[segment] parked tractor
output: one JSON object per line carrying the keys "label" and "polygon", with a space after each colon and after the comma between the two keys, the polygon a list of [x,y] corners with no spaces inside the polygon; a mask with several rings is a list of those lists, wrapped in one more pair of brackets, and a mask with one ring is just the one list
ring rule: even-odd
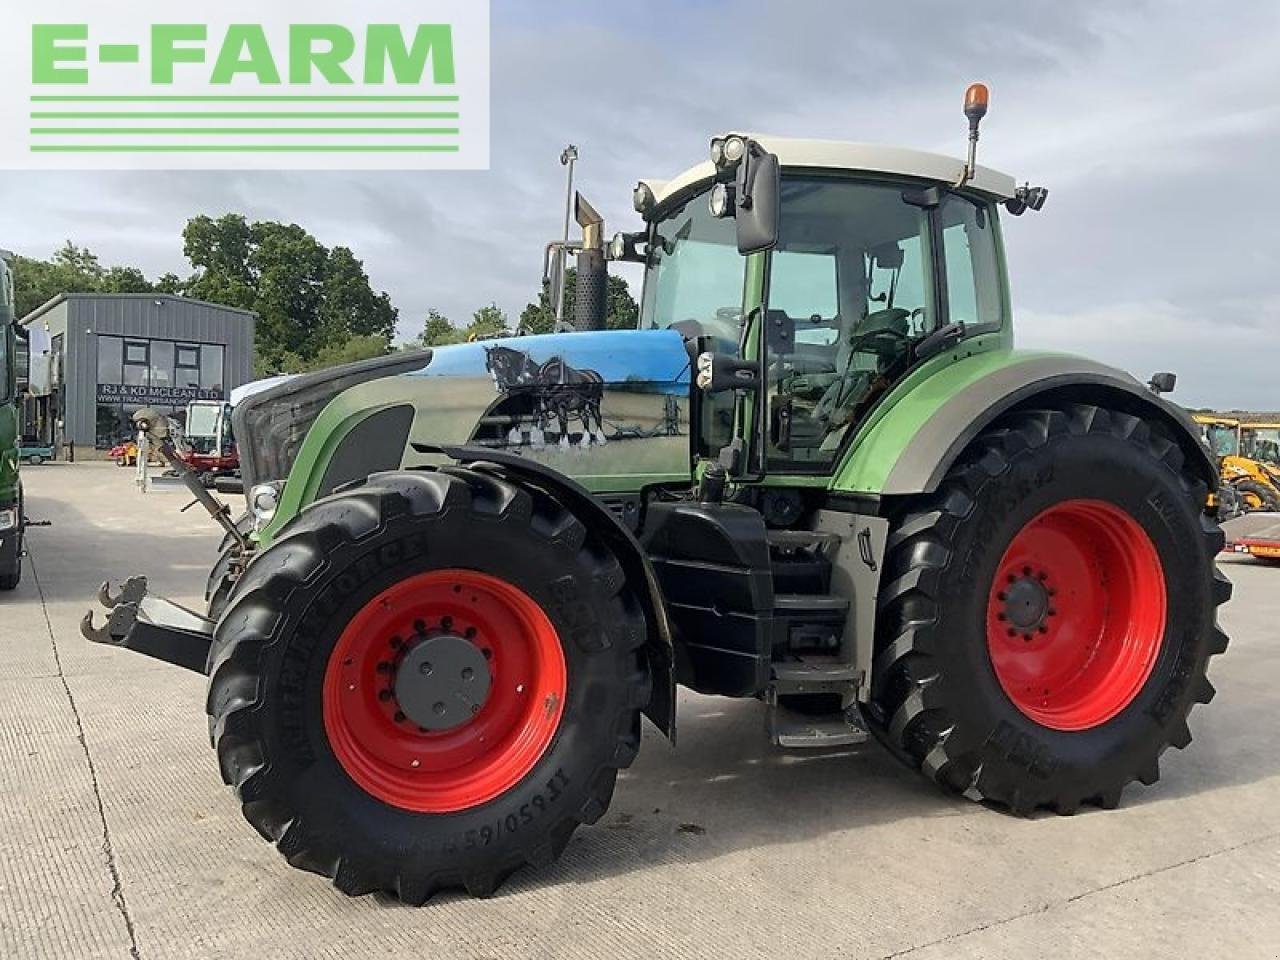
{"label": "parked tractor", "polygon": [[12,254],[0,250],[0,591],[13,591],[21,581],[25,531],[24,500],[19,470],[22,458],[21,439],[21,416],[18,392],[18,339],[23,335],[16,322],[13,277],[9,264]]}
{"label": "parked tractor", "polygon": [[1255,446],[1268,451],[1264,436],[1256,432],[1254,425],[1244,425],[1238,419],[1198,414],[1193,418],[1199,426],[1204,440],[1212,452],[1218,464],[1224,492],[1229,486],[1242,513],[1258,511],[1275,512],[1280,511],[1280,469],[1254,455]]}
{"label": "parked tractor", "polygon": [[[667,181],[642,180],[633,197],[643,226],[605,243],[589,204],[584,204],[572,333],[508,338],[401,354],[299,377],[243,401],[234,412],[249,514],[239,525],[213,497],[204,502],[227,534],[203,615],[148,595],[143,577],[102,591],[109,622],[83,621],[84,635],[208,674],[207,722],[221,773],[250,823],[296,867],[325,875],[349,895],[383,891],[417,905],[444,887],[488,896],[518,867],[552,863],[578,826],[598,821],[641,744],[641,716],[675,740],[677,688],[761,702],[767,733],[781,747],[837,747],[872,737],[946,791],[1021,813],[1115,806],[1129,782],[1156,783],[1164,750],[1189,745],[1188,711],[1214,696],[1206,666],[1228,644],[1214,617],[1231,590],[1213,562],[1224,541],[1211,506],[1219,471],[1187,415],[1128,374],[1076,356],[1016,350],[999,217],[1040,209],[1047,193],[973,162],[987,91],[978,84],[965,97],[971,144],[967,161],[901,148],[730,134],[712,140],[709,160]],[[644,264],[640,329],[606,331],[603,296],[607,260]]]}

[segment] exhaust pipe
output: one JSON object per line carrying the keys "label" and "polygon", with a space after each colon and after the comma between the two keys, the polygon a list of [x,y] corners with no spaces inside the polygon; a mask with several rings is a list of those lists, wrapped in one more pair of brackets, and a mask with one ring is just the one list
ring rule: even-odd
{"label": "exhaust pipe", "polygon": [[577,256],[576,282],[572,327],[579,332],[605,329],[607,302],[607,271],[603,235],[603,219],[581,194],[577,192],[574,204],[575,216],[583,232],[582,248]]}

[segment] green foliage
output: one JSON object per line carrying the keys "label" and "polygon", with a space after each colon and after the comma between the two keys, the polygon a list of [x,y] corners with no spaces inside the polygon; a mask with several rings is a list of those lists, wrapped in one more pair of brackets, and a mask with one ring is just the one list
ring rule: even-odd
{"label": "green foliage", "polygon": [[423,332],[419,336],[417,345],[428,347],[439,346],[462,342],[466,339],[466,333],[454,327],[450,320],[434,308],[430,308]]}
{"label": "green foliage", "polygon": [[[391,350],[388,339],[380,334],[355,336],[342,342],[326,345],[309,358],[288,354],[283,357],[276,372],[302,373],[319,370],[389,354]],[[255,363],[255,374],[265,376],[272,372],[263,368],[259,358]]]}
{"label": "green foliage", "polygon": [[[626,279],[611,274],[608,278],[606,293],[606,329],[634,329],[638,326],[639,312],[638,305],[632,297]],[[555,310],[551,300],[550,283],[544,283],[538,301],[527,305],[521,314],[521,328],[527,333],[536,334],[554,332]],[[576,269],[572,267],[566,269],[564,318],[571,321],[575,302]]]}
{"label": "green foliage", "polygon": [[267,221],[250,224],[243,216],[229,214],[216,220],[203,216],[192,219],[184,231],[184,251],[197,272],[185,287],[189,296],[255,311],[259,317],[257,332],[257,365],[262,373],[280,372],[343,353],[353,341],[362,343],[366,352],[377,339],[387,351],[394,333],[399,313],[385,293],[374,293],[362,262],[346,246],[328,250],[301,226]]}
{"label": "green foliage", "polygon": [[163,292],[136,268],[125,266],[103,267],[97,255],[68,241],[48,259],[42,260],[20,256],[15,258],[14,267],[17,317],[24,317],[58,295],[65,293],[142,293]]}
{"label": "green foliage", "polygon": [[493,337],[509,335],[508,317],[494,302],[480,308],[474,313],[472,322],[465,331],[465,339],[470,340],[488,339]]}

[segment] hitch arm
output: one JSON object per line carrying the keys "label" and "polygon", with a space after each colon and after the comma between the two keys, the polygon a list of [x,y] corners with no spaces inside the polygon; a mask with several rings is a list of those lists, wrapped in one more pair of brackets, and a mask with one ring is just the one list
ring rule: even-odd
{"label": "hitch arm", "polygon": [[250,545],[232,519],[229,507],[219,501],[203,486],[194,472],[178,455],[175,447],[170,439],[164,438],[157,445],[160,452],[198,502],[237,544],[242,554],[248,551]]}
{"label": "hitch arm", "polygon": [[134,577],[125,583],[119,594],[113,596],[107,582],[99,588],[98,598],[110,611],[107,621],[100,627],[95,626],[93,610],[88,611],[80,623],[81,634],[91,642],[124,648],[205,675],[214,626],[212,621],[164,598],[148,596],[146,577]]}

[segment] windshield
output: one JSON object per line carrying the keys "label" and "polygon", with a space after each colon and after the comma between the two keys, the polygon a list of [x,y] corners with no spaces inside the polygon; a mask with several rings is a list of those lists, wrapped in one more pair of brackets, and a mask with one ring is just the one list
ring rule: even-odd
{"label": "windshield", "polygon": [[188,439],[193,440],[197,438],[216,438],[221,410],[219,406],[194,404],[189,407],[186,428],[186,435]]}
{"label": "windshield", "polygon": [[1206,426],[1206,439],[1214,455],[1218,457],[1235,456],[1238,451],[1236,428],[1225,424],[1215,423]]}
{"label": "windshield", "polygon": [[732,218],[718,219],[712,216],[707,205],[706,192],[694,197],[657,224],[646,267],[641,322],[642,329],[663,329],[688,321],[697,322],[702,332],[736,343],[740,325],[746,260],[739,255],[736,244],[736,227]]}
{"label": "windshield", "polygon": [[1280,427],[1266,427],[1262,428],[1248,428],[1248,455],[1255,459],[1267,461],[1273,463],[1280,463]]}

